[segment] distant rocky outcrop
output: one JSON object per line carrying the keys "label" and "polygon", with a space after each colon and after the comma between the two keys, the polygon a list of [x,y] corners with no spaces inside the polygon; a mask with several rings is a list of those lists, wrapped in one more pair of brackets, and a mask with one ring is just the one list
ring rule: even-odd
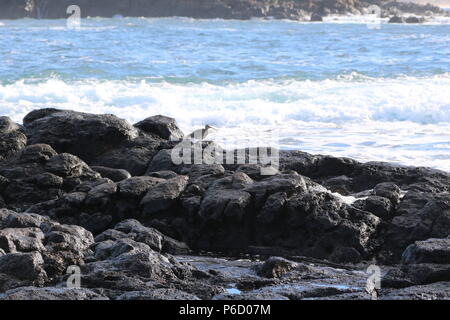
{"label": "distant rocky outcrop", "polygon": [[431,4],[431,0],[429,4],[420,4],[411,2],[407,2],[386,0],[365,0],[366,3],[372,5],[378,5],[383,11],[384,15],[403,13],[419,15],[438,14],[443,14],[446,12],[438,6]]}
{"label": "distant rocky outcrop", "polygon": [[199,18],[249,19],[255,17],[270,17],[278,19],[308,20],[312,13],[323,15],[334,13],[340,14],[351,13],[359,13],[363,7],[362,1],[356,0],[281,0],[277,1],[265,0],[210,0],[206,1],[198,0],[132,0],[120,1],[98,0],[9,0],[0,2],[0,19],[12,19],[28,17],[37,18],[64,18],[68,16],[66,10],[71,5],[79,5],[82,17],[91,16],[111,17],[117,15],[136,17],[160,17],[179,16]]}
{"label": "distant rocky outcrop", "polygon": [[425,22],[425,18],[421,17],[411,16],[404,17],[398,16],[392,16],[388,21],[388,23],[400,23],[417,24]]}
{"label": "distant rocky outcrop", "polygon": [[385,17],[400,11],[424,16],[427,12],[438,14],[444,13],[440,8],[432,5],[422,5],[401,2],[380,0],[280,0],[276,1],[266,0],[135,0],[118,1],[100,0],[5,0],[0,2],[0,19],[16,19],[25,17],[42,19],[47,18],[65,18],[69,16],[66,11],[70,5],[78,5],[81,9],[81,17],[89,16],[112,17],[116,15],[135,17],[165,17],[178,16],[198,18],[248,19],[253,18],[265,18],[303,20],[309,21],[312,15],[314,21],[319,21],[318,17],[330,14],[359,14],[364,13],[364,9],[374,4],[380,7]]}

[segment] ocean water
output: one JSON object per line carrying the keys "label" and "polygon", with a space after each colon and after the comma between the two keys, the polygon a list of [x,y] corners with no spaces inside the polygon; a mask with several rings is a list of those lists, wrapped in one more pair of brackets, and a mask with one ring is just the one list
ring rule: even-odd
{"label": "ocean water", "polygon": [[269,142],[285,149],[299,149],[307,152],[351,157],[362,161],[381,160],[408,165],[429,166],[450,171],[450,25],[448,19],[439,18],[422,25],[376,24],[372,20],[350,17],[343,19],[330,17],[323,23],[302,23],[290,21],[256,20],[247,21],[199,20],[183,18],[147,19],[140,18],[82,19],[80,30],[67,29],[65,20],[0,20],[0,113],[20,122],[25,114],[36,108],[53,107],[97,113],[113,113],[134,123],[156,113],[175,117],[185,133],[208,123],[218,128],[210,138],[228,146],[263,144],[276,135],[277,139]]}

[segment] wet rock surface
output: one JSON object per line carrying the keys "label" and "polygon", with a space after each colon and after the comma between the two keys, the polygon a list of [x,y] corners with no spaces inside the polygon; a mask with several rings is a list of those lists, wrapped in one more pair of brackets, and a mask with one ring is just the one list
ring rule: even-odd
{"label": "wet rock surface", "polygon": [[[184,136],[173,119],[158,116],[149,118],[134,126],[113,116],[93,115],[44,108],[26,115],[23,127],[3,117],[0,123],[0,136],[5,137],[0,146],[0,299],[293,299],[447,299],[450,276],[449,244],[450,226],[450,173],[426,168],[406,167],[377,162],[361,163],[351,159],[307,154],[299,151],[280,151],[280,169],[269,176],[261,175],[262,164],[216,164],[210,161],[215,155],[212,142],[188,143],[187,160],[195,160],[195,152],[201,151],[205,155],[200,162],[174,163],[171,158],[178,142],[170,141]],[[367,267],[374,263],[381,268],[382,288],[367,288]],[[71,278],[67,271],[70,266],[80,267],[82,291],[67,289],[67,282]],[[422,288],[426,294],[417,294]]]}
{"label": "wet rock surface", "polygon": [[0,300],[109,300],[108,298],[90,290],[86,289],[73,289],[54,287],[39,288],[33,287],[24,287],[10,290],[0,294]]}
{"label": "wet rock surface", "polygon": [[0,160],[13,154],[23,148],[24,148],[27,143],[27,137],[25,136],[23,128],[17,124],[11,121],[11,119],[7,117],[0,117]]}
{"label": "wet rock surface", "polygon": [[444,239],[430,239],[423,241],[418,241],[411,245],[407,247],[402,256],[402,262],[405,264],[430,263],[446,264],[450,264],[450,238],[446,238]]}
{"label": "wet rock surface", "polygon": [[51,145],[57,152],[67,152],[78,156],[89,162],[96,156],[138,136],[137,130],[127,122],[112,115],[98,115],[52,109],[44,109],[33,111],[24,118],[24,125],[30,144],[44,143]]}
{"label": "wet rock surface", "polygon": [[150,117],[143,120],[134,125],[136,127],[146,132],[155,134],[164,139],[169,140],[181,140],[184,136],[183,132],[179,129],[175,119],[159,115],[156,116]]}

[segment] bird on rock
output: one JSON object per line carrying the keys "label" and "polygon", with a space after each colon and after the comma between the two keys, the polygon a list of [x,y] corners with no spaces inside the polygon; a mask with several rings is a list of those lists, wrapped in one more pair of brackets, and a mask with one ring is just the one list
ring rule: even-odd
{"label": "bird on rock", "polygon": [[190,138],[198,140],[203,140],[213,131],[218,130],[212,126],[208,125],[205,126],[205,127],[194,131],[190,134],[187,136]]}

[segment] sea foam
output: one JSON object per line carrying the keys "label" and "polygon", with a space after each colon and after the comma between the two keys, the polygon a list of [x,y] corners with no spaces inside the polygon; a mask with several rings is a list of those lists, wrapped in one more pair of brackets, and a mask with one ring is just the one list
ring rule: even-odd
{"label": "sea foam", "polygon": [[225,85],[216,85],[208,83],[185,84],[145,81],[110,81],[88,80],[68,82],[56,79],[41,81],[20,81],[0,86],[0,113],[9,116],[19,123],[29,111],[39,108],[50,107],[96,113],[112,113],[133,123],[155,114],[162,114],[174,117],[185,132],[206,124],[213,125],[221,129],[211,137],[227,147],[245,146],[257,136],[271,130],[277,130],[279,134],[279,147],[283,149],[298,149],[310,152],[352,157],[363,161],[380,160],[410,165],[430,166],[450,171],[450,75],[446,74],[437,76],[420,78],[404,77],[386,79],[380,78],[373,79],[355,74],[335,79],[316,81],[309,80],[301,81],[250,81]]}
{"label": "sea foam", "polygon": [[342,125],[355,121],[380,121],[387,122],[406,121],[422,124],[450,123],[450,74],[443,75],[422,78],[404,77],[389,79],[352,76],[320,81],[286,81],[256,80],[225,85],[216,85],[208,83],[192,84],[177,84],[165,82],[134,81],[108,81],[88,80],[67,82],[56,79],[51,79],[40,82],[20,81],[0,86],[0,111],[18,122],[30,110],[49,106],[53,107],[100,113],[113,113],[134,122],[153,114],[160,113],[175,117],[186,128],[206,123],[226,127],[237,127],[251,123],[255,125],[289,125],[300,121]]}

